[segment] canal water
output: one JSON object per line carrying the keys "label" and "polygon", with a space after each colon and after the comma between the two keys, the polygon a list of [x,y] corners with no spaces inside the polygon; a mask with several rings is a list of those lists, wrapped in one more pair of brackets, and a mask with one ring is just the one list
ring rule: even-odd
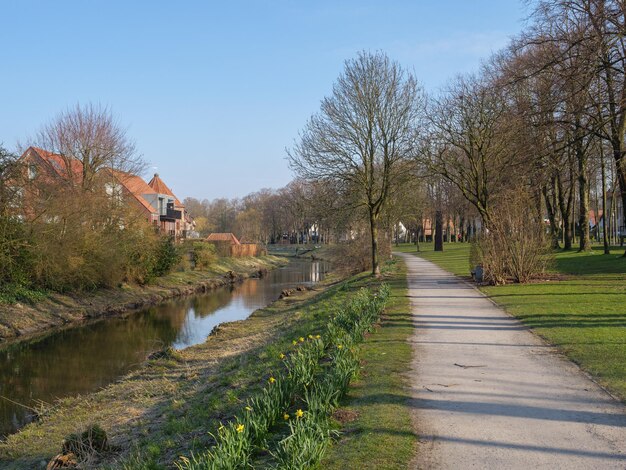
{"label": "canal water", "polygon": [[19,343],[0,350],[0,438],[18,429],[33,419],[33,412],[26,407],[35,408],[39,402],[50,403],[59,398],[92,392],[109,384],[140,365],[150,352],[169,346],[179,349],[203,342],[218,323],[245,319],[255,310],[265,306],[277,299],[282,290],[300,285],[311,285],[323,279],[327,266],[323,261],[294,260],[287,266],[271,271],[262,279],[249,279],[237,285],[221,288],[204,294],[178,299],[123,317],[105,319],[74,328],[62,330],[35,341]]}

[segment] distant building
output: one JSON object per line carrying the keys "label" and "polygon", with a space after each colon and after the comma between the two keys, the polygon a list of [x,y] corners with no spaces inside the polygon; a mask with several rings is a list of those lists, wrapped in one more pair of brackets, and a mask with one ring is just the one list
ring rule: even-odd
{"label": "distant building", "polygon": [[[111,171],[114,177],[121,187],[124,194],[127,200],[133,201],[136,207],[150,223],[159,228],[159,213],[152,204],[148,201],[149,195],[155,193],[141,177],[129,173],[118,171]],[[107,189],[113,192],[118,190],[113,185],[113,181]]]}
{"label": "distant building", "polygon": [[233,233],[212,233],[206,237],[205,241],[214,245],[216,253],[221,256],[241,257],[246,256],[258,256],[262,251],[258,244],[254,243],[241,243]]}
{"label": "distant building", "polygon": [[207,236],[206,240],[209,242],[222,243],[227,243],[230,245],[240,245],[241,243],[233,233],[212,233]]}
{"label": "distant building", "polygon": [[67,159],[60,155],[52,153],[37,147],[29,147],[20,157],[19,161],[26,166],[28,180],[32,181],[37,178],[47,183],[52,183],[58,181],[65,181],[69,183],[81,184],[83,179],[83,167],[81,162],[75,159]]}
{"label": "distant building", "polygon": [[159,215],[159,219],[160,227],[162,231],[178,238],[186,238],[188,232],[192,231],[194,227],[193,219],[187,214],[184,206],[160,177],[157,172],[147,185],[154,191],[146,198],[151,205],[156,208]]}
{"label": "distant building", "polygon": [[[111,197],[118,195],[128,201],[153,225],[162,233],[179,239],[184,238],[194,230],[195,224],[192,217],[188,214],[184,206],[156,173],[148,184],[139,176],[121,171],[109,169],[105,170],[112,177],[105,177],[104,182],[105,190]],[[19,159],[25,165],[28,179],[32,181],[36,179],[46,184],[52,185],[65,183],[79,185],[83,182],[83,165],[79,160],[52,153],[36,147],[29,147]],[[27,206],[34,207],[37,198],[43,195],[31,194]]]}

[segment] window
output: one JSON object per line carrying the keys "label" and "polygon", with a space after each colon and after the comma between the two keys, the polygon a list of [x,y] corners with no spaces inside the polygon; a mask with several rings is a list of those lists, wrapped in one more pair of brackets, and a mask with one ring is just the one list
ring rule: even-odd
{"label": "window", "polygon": [[113,199],[117,201],[121,201],[123,196],[122,188],[121,185],[113,183],[106,183],[105,186],[105,190],[107,195]]}
{"label": "window", "polygon": [[28,179],[32,181],[33,180],[34,180],[37,175],[37,169],[35,165],[33,164],[32,164],[28,166]]}

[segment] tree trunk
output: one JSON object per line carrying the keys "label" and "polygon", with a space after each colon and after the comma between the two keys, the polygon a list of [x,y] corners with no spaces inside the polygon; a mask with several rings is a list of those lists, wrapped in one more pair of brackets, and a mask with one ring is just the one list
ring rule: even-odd
{"label": "tree trunk", "polygon": [[[550,225],[550,231],[552,243],[552,247],[556,249],[560,248],[559,241],[558,226],[557,228],[556,218],[555,207],[548,193],[547,186],[543,185],[542,191],[544,198],[549,221]],[[554,185],[554,178],[553,183]]]}
{"label": "tree trunk", "polygon": [[395,229],[396,233],[395,242],[395,246],[399,246],[399,222],[396,222]]}
{"label": "tree trunk", "polygon": [[[602,181],[601,180],[602,193],[602,209],[603,213],[602,218],[603,224],[603,238],[604,254],[610,254],[610,247],[608,237],[607,211],[606,188],[606,168],[604,158],[604,154],[601,147],[600,151],[601,167],[601,175]],[[599,229],[599,225],[597,221],[598,231]]]}
{"label": "tree trunk", "polygon": [[442,212],[438,209],[435,214],[435,230],[434,247],[434,251],[443,251],[443,227]]}
{"label": "tree trunk", "polygon": [[460,216],[459,224],[460,234],[460,240],[458,241],[464,242],[466,241],[465,218],[464,216]]}
{"label": "tree trunk", "polygon": [[578,155],[579,171],[578,181],[579,185],[579,224],[580,230],[579,251],[587,251],[591,250],[589,220],[589,186],[587,174],[587,160],[585,155]]}
{"label": "tree trunk", "polygon": [[[622,239],[621,237],[625,235],[623,232],[626,228],[626,170],[621,166],[625,166],[626,161],[622,159],[618,162],[616,157],[617,180],[618,178],[620,193],[621,191],[622,209],[622,219],[624,226],[616,227],[619,232],[620,243]],[[623,256],[626,257],[626,250]],[[614,198],[615,196],[615,189],[614,191]]]}
{"label": "tree trunk", "polygon": [[378,233],[377,218],[375,214],[371,208],[370,211],[370,222],[371,236],[372,258],[372,275],[376,276],[380,276],[380,271],[378,255]]}
{"label": "tree trunk", "polygon": [[558,195],[558,199],[559,209],[561,213],[564,250],[571,250],[572,246],[572,231],[570,222],[573,191],[570,186],[566,202],[562,179],[560,174],[557,175]]}
{"label": "tree trunk", "polygon": [[564,245],[563,250],[567,251],[572,249],[572,241],[573,237],[572,230],[572,226],[570,222],[570,215],[568,212],[567,215],[563,215],[564,239]]}

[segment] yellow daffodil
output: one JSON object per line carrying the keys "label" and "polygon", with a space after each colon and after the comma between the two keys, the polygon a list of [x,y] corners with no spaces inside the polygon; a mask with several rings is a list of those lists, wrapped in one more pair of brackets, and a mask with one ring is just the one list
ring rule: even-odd
{"label": "yellow daffodil", "polygon": [[285,358],[285,354],[281,353],[279,356],[279,357],[281,360]]}
{"label": "yellow daffodil", "polygon": [[296,339],[295,341],[294,339],[292,342],[293,345],[296,345],[297,343]]}
{"label": "yellow daffodil", "polygon": [[250,406],[246,406],[245,409],[248,411],[252,411],[252,408]]}
{"label": "yellow daffodil", "polygon": [[298,409],[295,414],[297,418],[299,418],[303,417],[304,414],[303,410],[299,409]]}
{"label": "yellow daffodil", "polygon": [[240,424],[235,427],[236,432],[241,433],[243,432],[245,428],[244,424]]}
{"label": "yellow daffodil", "polygon": [[268,380],[270,384],[272,384],[276,382],[276,379],[274,377],[270,377],[269,380]]}
{"label": "yellow daffodil", "polygon": [[283,416],[284,420],[289,420],[290,416],[289,414],[285,413]]}
{"label": "yellow daffodil", "polygon": [[343,347],[344,346],[340,344],[338,345],[337,346],[338,349],[342,349]]}
{"label": "yellow daffodil", "polygon": [[304,342],[304,337],[300,337],[299,340],[300,342]]}
{"label": "yellow daffodil", "polygon": [[313,339],[313,335],[309,334],[308,337],[309,339]]}
{"label": "yellow daffodil", "polygon": [[315,336],[316,339],[320,339],[321,337],[319,334]]}

